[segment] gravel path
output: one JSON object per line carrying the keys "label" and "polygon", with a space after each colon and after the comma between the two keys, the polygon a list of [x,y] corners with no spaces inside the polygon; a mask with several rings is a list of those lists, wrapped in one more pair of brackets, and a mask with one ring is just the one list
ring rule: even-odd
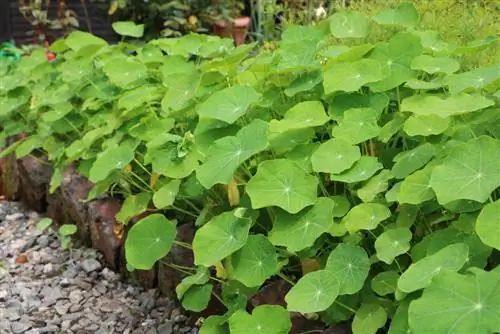
{"label": "gravel path", "polygon": [[91,249],[74,249],[70,252],[61,250],[56,236],[52,231],[41,232],[37,230],[35,225],[40,218],[37,213],[27,212],[17,203],[0,201],[0,333],[25,333],[29,334],[44,333],[87,333],[110,334],[115,333],[180,334],[185,333],[196,334],[198,330],[186,325],[186,317],[167,299],[159,297],[156,290],[147,291],[132,285],[120,282],[118,275],[106,268],[102,268],[100,255]]}

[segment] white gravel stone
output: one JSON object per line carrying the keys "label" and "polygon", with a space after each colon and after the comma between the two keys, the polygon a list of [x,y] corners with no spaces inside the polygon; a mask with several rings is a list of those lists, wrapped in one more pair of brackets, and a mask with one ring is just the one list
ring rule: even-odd
{"label": "white gravel stone", "polygon": [[[0,334],[21,333],[25,334],[46,333],[123,333],[134,334],[157,333],[166,334],[190,332],[194,329],[184,322],[178,323],[182,319],[188,319],[175,307],[173,302],[161,297],[153,290],[148,291],[120,281],[119,275],[102,266],[101,257],[95,250],[82,248],[69,251],[61,249],[56,234],[49,229],[41,233],[35,228],[39,214],[26,212],[19,203],[0,202]],[[27,261],[23,263],[16,263],[16,257],[22,254],[26,256]],[[172,319],[177,319],[174,329]]]}

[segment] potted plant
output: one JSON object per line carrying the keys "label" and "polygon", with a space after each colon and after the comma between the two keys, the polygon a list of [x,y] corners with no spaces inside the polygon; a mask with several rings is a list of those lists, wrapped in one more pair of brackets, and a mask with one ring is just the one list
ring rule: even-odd
{"label": "potted plant", "polygon": [[244,5],[241,1],[235,0],[213,0],[211,8],[212,14],[215,19],[213,23],[213,30],[214,34],[223,37],[232,37],[236,45],[240,45],[244,43],[249,30],[251,20],[250,17],[241,15]]}

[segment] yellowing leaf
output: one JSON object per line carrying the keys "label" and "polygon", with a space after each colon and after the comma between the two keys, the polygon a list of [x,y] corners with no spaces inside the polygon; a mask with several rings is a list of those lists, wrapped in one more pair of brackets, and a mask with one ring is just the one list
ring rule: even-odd
{"label": "yellowing leaf", "polygon": [[216,277],[218,278],[225,279],[228,277],[227,274],[227,273],[221,261],[219,261],[215,263],[214,266],[216,270]]}
{"label": "yellowing leaf", "polygon": [[231,206],[235,206],[239,204],[240,200],[240,196],[237,184],[234,178],[233,177],[227,186],[228,201]]}
{"label": "yellowing leaf", "polygon": [[127,164],[124,168],[123,171],[126,173],[130,173],[132,171],[132,167],[131,164]]}
{"label": "yellowing leaf", "polygon": [[108,10],[108,15],[113,15],[116,11],[118,8],[118,3],[117,1],[113,1],[110,5],[110,6]]}
{"label": "yellowing leaf", "polygon": [[153,188],[154,188],[158,181],[160,176],[160,174],[153,172],[150,177],[150,187]]}

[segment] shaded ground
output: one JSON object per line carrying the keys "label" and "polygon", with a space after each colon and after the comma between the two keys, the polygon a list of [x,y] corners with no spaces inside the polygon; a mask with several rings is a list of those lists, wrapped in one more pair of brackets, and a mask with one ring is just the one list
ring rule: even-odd
{"label": "shaded ground", "polygon": [[56,236],[52,231],[41,232],[36,229],[36,224],[40,218],[37,213],[27,212],[23,207],[16,203],[0,201],[0,333],[83,333],[97,333],[102,334],[121,333],[174,334],[183,333],[197,333],[197,329],[193,328],[186,324],[186,318],[171,300],[158,296],[157,290],[144,290],[135,286],[121,282],[117,274],[102,266],[100,254],[91,249],[78,248],[71,251],[62,251]]}

